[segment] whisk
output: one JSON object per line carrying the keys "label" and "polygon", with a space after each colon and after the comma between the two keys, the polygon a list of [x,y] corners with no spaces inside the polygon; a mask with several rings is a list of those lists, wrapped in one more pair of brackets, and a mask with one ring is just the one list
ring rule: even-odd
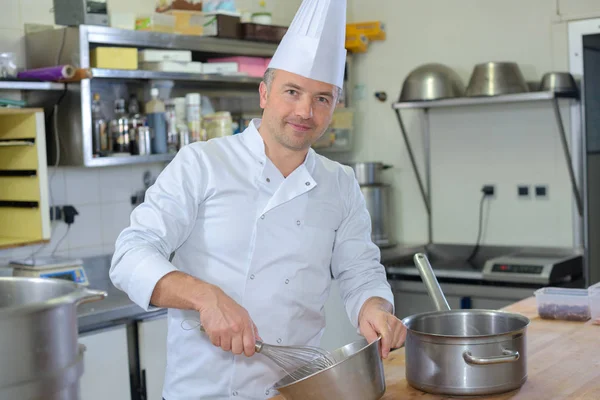
{"label": "whisk", "polygon": [[[295,381],[299,380],[325,369],[335,364],[335,360],[331,353],[321,348],[310,346],[283,346],[267,344],[257,340],[255,343],[255,351],[266,356],[276,364],[288,375]],[[206,334],[204,327],[200,324],[200,330]],[[182,329],[190,330],[183,327],[182,321]]]}

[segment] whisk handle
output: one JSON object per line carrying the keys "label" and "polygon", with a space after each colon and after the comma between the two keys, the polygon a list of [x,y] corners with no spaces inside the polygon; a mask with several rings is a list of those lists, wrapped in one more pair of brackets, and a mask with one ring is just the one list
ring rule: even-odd
{"label": "whisk handle", "polygon": [[[262,349],[263,345],[263,342],[257,340],[255,343],[255,350],[258,354]],[[206,333],[206,331],[202,325],[200,325],[200,330],[201,332]]]}

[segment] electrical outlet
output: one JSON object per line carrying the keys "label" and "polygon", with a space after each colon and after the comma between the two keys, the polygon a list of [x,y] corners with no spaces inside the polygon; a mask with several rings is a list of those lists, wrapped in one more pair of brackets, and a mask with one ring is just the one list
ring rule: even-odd
{"label": "electrical outlet", "polygon": [[486,196],[494,196],[495,192],[495,185],[484,185],[481,190]]}
{"label": "electrical outlet", "polygon": [[544,198],[548,196],[548,190],[547,186],[543,185],[539,185],[535,186],[535,193],[536,197],[540,198]]}
{"label": "electrical outlet", "polygon": [[53,221],[59,221],[63,219],[62,211],[62,207],[58,206],[51,206],[50,209],[50,220]]}
{"label": "electrical outlet", "polygon": [[529,197],[529,186],[524,185],[520,185],[518,186],[517,187],[517,192],[519,197]]}

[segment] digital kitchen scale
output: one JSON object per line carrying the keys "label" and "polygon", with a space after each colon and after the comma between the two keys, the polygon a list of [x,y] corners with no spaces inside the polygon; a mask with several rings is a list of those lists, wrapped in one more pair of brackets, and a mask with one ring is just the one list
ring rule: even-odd
{"label": "digital kitchen scale", "polygon": [[539,284],[546,285],[562,282],[567,282],[572,280],[581,276],[583,271],[583,260],[581,255],[573,254],[555,254],[531,253],[523,252],[489,259],[485,264],[483,270],[483,278],[488,281],[496,281]]}
{"label": "digital kitchen scale", "polygon": [[9,266],[13,269],[13,276],[50,278],[59,279],[70,281],[87,286],[89,282],[83,266],[83,261],[80,259],[71,259],[59,257],[38,257],[31,259],[11,261]]}

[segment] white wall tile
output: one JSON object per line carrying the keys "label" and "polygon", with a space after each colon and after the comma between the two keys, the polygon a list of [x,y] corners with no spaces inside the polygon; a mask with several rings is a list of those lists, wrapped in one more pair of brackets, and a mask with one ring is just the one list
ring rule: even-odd
{"label": "white wall tile", "polygon": [[100,201],[104,204],[128,201],[133,193],[131,178],[131,166],[121,166],[119,167],[105,168],[98,171],[100,187]]}
{"label": "white wall tile", "polygon": [[[65,168],[65,178],[67,202],[74,205],[97,204],[101,203],[100,195],[101,189],[98,169],[94,168]],[[109,190],[111,188],[105,188]]]}
{"label": "white wall tile", "polygon": [[65,173],[63,168],[48,167],[48,179],[50,200],[52,205],[65,205],[67,197],[66,196]]}
{"label": "white wall tile", "polygon": [[102,223],[101,206],[98,204],[90,204],[84,205],[76,206],[78,213],[67,237],[69,247],[69,251],[78,248],[96,246],[102,246]]}
{"label": "white wall tile", "polygon": [[[20,0],[20,4],[22,24],[46,24],[50,25],[54,24],[53,0]],[[15,0],[7,0],[11,2]]]}
{"label": "white wall tile", "polygon": [[23,27],[20,12],[20,1],[16,0],[0,0],[0,26],[4,29],[23,29]]}
{"label": "white wall tile", "polygon": [[120,202],[122,203],[104,204],[102,206],[102,223],[103,238],[102,243],[105,245],[113,245],[121,231],[129,225],[130,219],[130,215],[132,211],[132,207],[129,202]]}

